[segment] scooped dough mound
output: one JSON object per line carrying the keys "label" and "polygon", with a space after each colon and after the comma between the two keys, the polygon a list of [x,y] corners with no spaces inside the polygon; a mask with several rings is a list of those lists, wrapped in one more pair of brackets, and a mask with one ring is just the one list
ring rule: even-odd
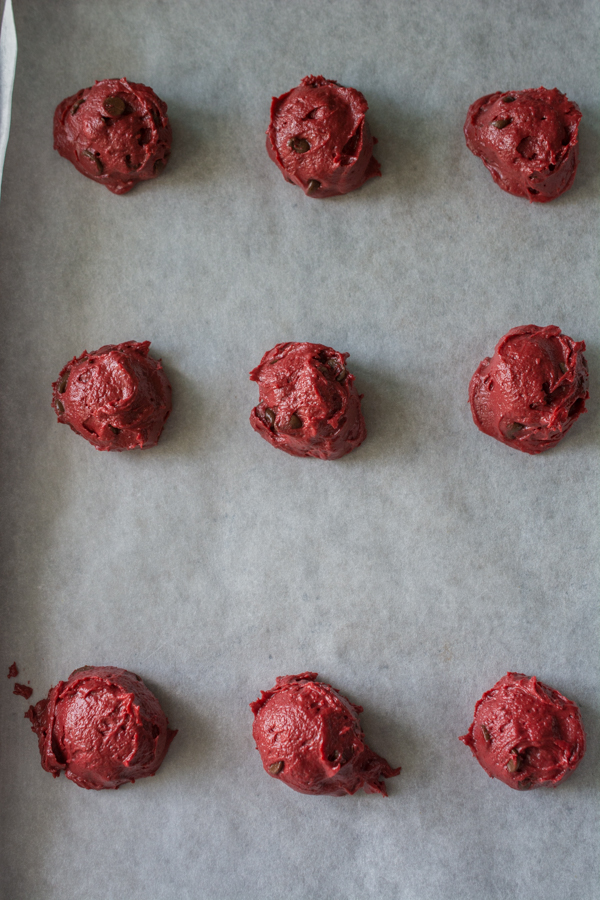
{"label": "scooped dough mound", "polygon": [[93,87],[83,89],[59,103],[54,116],[54,148],[85,176],[105,186],[114,194],[125,194],[141,181],[155,178],[163,171],[170,155],[172,135],[166,105],[148,86],[128,82],[126,78],[97,81]]}
{"label": "scooped dough mound", "polygon": [[476,156],[480,157],[498,186],[512,194],[528,198],[532,202],[547,202],[559,196],[572,185],[578,162],[578,129],[582,114],[577,106],[555,88],[549,91],[541,87],[537,89],[496,93],[479,98],[469,109],[464,129],[467,146]]}
{"label": "scooped dough mound", "polygon": [[156,445],[171,410],[171,388],[160,361],[147,355],[151,343],[130,341],[115,345],[106,345],[91,354],[86,351],[65,365],[54,383],[52,404],[60,423],[67,424],[99,450],[117,451],[151,447]]}
{"label": "scooped dough mound", "polygon": [[71,674],[66,682],[60,682],[50,690],[47,698],[30,707],[26,715],[38,737],[42,767],[57,778],[63,770],[67,778],[81,787],[94,790],[115,789],[128,782],[154,775],[163,761],[169,746],[177,732],[169,729],[167,719],[156,698],[137,675],[120,668],[84,666]]}
{"label": "scooped dough mound", "polygon": [[381,175],[380,165],[373,156],[373,146],[376,141],[371,135],[365,116],[368,106],[364,96],[357,90],[345,87],[323,77],[310,75],[304,78],[299,86],[272,100],[270,123],[267,133],[267,152],[282,172],[286,180],[299,186],[310,197],[320,199],[348,193],[360,187],[370,178]]}
{"label": "scooped dough mound", "polygon": [[260,394],[259,404],[252,410],[250,421],[253,429],[273,445],[294,456],[336,459],[356,449],[366,439],[366,430],[361,410],[361,399],[354,386],[354,377],[346,368],[347,353],[340,353],[324,345],[308,343],[281,343],[266,353],[260,363],[250,374],[250,379],[258,383]]}
{"label": "scooped dough mound", "polygon": [[381,779],[394,777],[400,773],[400,768],[392,768],[389,763],[366,745],[358,717],[363,708],[352,704],[329,685],[317,682],[317,673],[306,672],[295,676],[278,677],[274,688],[261,694],[260,698],[250,705],[255,716],[253,734],[266,772],[300,793],[341,796],[354,793],[362,788],[367,793],[377,793],[387,797],[386,785]]}
{"label": "scooped dough mound", "polygon": [[579,416],[586,411],[585,401],[588,397],[588,371],[585,356],[585,343],[575,341],[563,334],[557,326],[543,327],[528,325],[512,329],[498,342],[492,358],[484,358],[474,374],[469,385],[469,399],[474,422],[480,430],[513,448],[532,454],[537,454],[554,446],[564,437]]}
{"label": "scooped dough mound", "polygon": [[508,673],[476,703],[473,722],[467,734],[460,737],[490,777],[499,779],[512,788],[519,790],[556,785],[578,766],[585,752],[585,736],[579,710],[573,702],[535,678],[516,673]]}

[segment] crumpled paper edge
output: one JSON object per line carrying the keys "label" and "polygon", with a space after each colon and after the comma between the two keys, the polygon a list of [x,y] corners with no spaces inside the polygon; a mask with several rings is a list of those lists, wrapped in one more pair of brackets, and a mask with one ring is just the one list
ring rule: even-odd
{"label": "crumpled paper edge", "polygon": [[17,56],[17,39],[12,4],[12,0],[6,0],[0,28],[0,190],[1,192],[2,176],[4,163],[10,128],[12,98]]}

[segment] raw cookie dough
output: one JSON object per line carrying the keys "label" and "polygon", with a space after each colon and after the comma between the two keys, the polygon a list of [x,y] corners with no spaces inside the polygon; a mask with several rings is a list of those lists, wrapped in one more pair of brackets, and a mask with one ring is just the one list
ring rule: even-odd
{"label": "raw cookie dough", "polygon": [[65,365],[53,385],[52,405],[60,422],[66,424],[100,450],[126,450],[151,447],[156,445],[171,410],[171,388],[160,361],[147,355],[151,343],[130,341],[115,345],[106,345],[91,354],[86,351]]}
{"label": "raw cookie dough", "polygon": [[82,89],[59,104],[54,114],[54,148],[85,176],[104,185],[114,194],[126,194],[140,181],[154,178],[162,172],[170,155],[172,134],[167,112],[167,106],[148,86],[129,82],[124,78],[103,80],[95,83],[94,87]]}
{"label": "raw cookie dough", "polygon": [[584,355],[585,343],[575,341],[563,334],[557,326],[542,327],[528,325],[512,329],[497,343],[492,359],[485,357],[472,377],[469,388],[469,400],[474,422],[480,430],[513,448],[532,454],[537,454],[557,444],[565,435],[579,416],[586,411],[585,401],[588,397],[588,369]]}
{"label": "raw cookie dough", "polygon": [[260,364],[250,374],[250,379],[259,383],[259,404],[252,410],[250,421],[253,428],[271,444],[294,456],[337,459],[358,447],[367,436],[360,403],[361,399],[354,386],[354,377],[346,368],[345,363],[348,355],[319,344],[291,342],[279,344],[264,355]]}
{"label": "raw cookie dough", "polygon": [[348,193],[360,187],[370,178],[381,175],[380,166],[372,154],[376,139],[372,138],[365,116],[368,106],[364,96],[357,90],[345,87],[323,77],[310,75],[304,78],[299,86],[272,100],[270,119],[266,142],[268,154],[281,170],[286,180],[301,187],[309,197],[324,198]]}
{"label": "raw cookie dough", "polygon": [[391,767],[387,761],[367,747],[358,717],[363,708],[352,704],[329,685],[316,682],[317,673],[306,672],[295,676],[277,677],[275,688],[261,693],[261,697],[250,705],[254,715],[253,735],[266,772],[300,793],[340,796],[353,794],[361,788],[367,793],[377,793],[387,797],[386,784],[379,779],[397,776],[402,769]]}
{"label": "raw cookie dough", "polygon": [[578,130],[581,114],[579,107],[555,88],[549,91],[541,87],[537,89],[496,93],[482,97],[470,106],[464,128],[467,146],[476,156],[480,157],[496,183],[504,190],[514,195],[526,197],[532,202],[547,202],[557,197],[570,187],[574,179],[578,161]]}
{"label": "raw cookie dough", "polygon": [[513,789],[524,790],[549,785],[556,785],[577,767],[585,752],[585,736],[579,710],[574,703],[535,678],[516,673],[508,673],[476,703],[473,722],[467,734],[459,739],[471,749],[473,754],[490,777],[499,779]]}
{"label": "raw cookie dough", "polygon": [[47,698],[30,707],[25,715],[32,723],[32,729],[38,736],[42,767],[56,778],[63,770],[67,778],[86,789],[115,789],[123,784],[154,775],[163,761],[171,742],[177,733],[169,728],[167,719],[156,698],[137,675],[120,668],[84,666],[71,674],[66,682],[61,682],[50,690]]}

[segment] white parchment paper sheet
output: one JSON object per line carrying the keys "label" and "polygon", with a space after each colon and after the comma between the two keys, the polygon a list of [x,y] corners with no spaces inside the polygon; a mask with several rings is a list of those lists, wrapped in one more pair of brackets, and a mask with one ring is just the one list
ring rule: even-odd
{"label": "white parchment paper sheet", "polygon": [[[598,4],[590,2],[424,2],[145,0],[15,0],[19,54],[0,211],[1,381],[3,669],[15,659],[36,700],[80,664],[110,664],[134,670],[156,691],[178,735],[158,776],[114,792],[90,793],[45,773],[13,682],[2,678],[2,891],[6,900],[181,900],[241,898],[423,900],[591,900],[598,896],[598,797],[593,774],[598,762],[598,149]],[[277,677],[313,669],[366,709],[361,719],[371,746],[404,771],[388,783],[390,797],[311,798],[294,793],[264,774],[252,740],[250,702]],[[590,407],[561,446],[536,459],[513,451],[476,431],[466,402],[469,376],[509,327],[553,323],[589,345]],[[350,352],[370,436],[362,448],[337,463],[294,459],[272,449],[246,421],[259,394],[246,375],[267,349],[282,340],[310,340]],[[556,790],[519,794],[488,778],[457,738],[470,724],[475,701],[509,669],[536,675],[580,704],[589,738],[588,754],[574,776]],[[270,100],[313,72],[353,86],[365,93],[384,177],[345,197],[318,203],[285,182],[263,149]],[[485,92],[557,85],[583,108],[580,167],[572,190],[550,205],[533,205],[503,193],[464,145],[462,130],[468,104]],[[82,177],[52,149],[52,116],[56,103],[99,78],[123,76],[150,84],[168,104],[174,135],[172,159],[164,176],[120,198]],[[55,420],[49,385],[72,355],[126,339],[151,340],[174,386],[174,410],[158,447],[142,453],[100,454]]]}

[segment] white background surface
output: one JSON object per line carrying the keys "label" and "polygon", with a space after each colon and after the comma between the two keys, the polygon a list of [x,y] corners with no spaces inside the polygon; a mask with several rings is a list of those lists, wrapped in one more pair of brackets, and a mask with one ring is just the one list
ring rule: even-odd
{"label": "white background surface", "polygon": [[[2,463],[3,620],[0,674],[15,659],[36,700],[81,664],[122,666],[140,674],[159,698],[178,734],[158,775],[114,792],[87,792],[43,772],[23,702],[3,675],[1,723],[4,821],[2,895],[7,900],[212,900],[280,898],[287,900],[548,900],[597,898],[598,628],[598,149],[598,4],[589,2],[301,2],[17,1],[18,64],[0,213]],[[404,770],[388,783],[390,797],[314,798],[296,794],[264,773],[252,740],[250,702],[278,676],[313,669],[366,710],[361,718],[370,745]],[[537,458],[518,453],[478,432],[470,418],[466,387],[476,366],[509,327],[554,324],[588,344],[590,408],[559,447]],[[369,433],[363,447],[337,463],[295,459],[271,448],[247,424],[259,392],[246,375],[268,348],[283,340],[315,340],[350,353]],[[588,754],[573,777],[554,791],[515,792],[488,778],[457,737],[468,729],[476,699],[508,670],[534,674],[580,704],[588,736]],[[353,194],[319,203],[285,182],[263,149],[270,101],[311,72],[336,79],[365,93],[383,175]],[[550,205],[531,204],[501,192],[463,142],[462,127],[469,104],[483,93],[540,86],[561,89],[582,108],[580,167],[572,190]],[[52,114],[58,102],[97,79],[122,76],[149,84],[168,103],[174,138],[166,175],[119,198],[82,176],[52,149]],[[143,452],[101,454],[55,420],[49,385],[74,354],[127,339],[150,340],[173,385],[174,410],[157,448]]]}

